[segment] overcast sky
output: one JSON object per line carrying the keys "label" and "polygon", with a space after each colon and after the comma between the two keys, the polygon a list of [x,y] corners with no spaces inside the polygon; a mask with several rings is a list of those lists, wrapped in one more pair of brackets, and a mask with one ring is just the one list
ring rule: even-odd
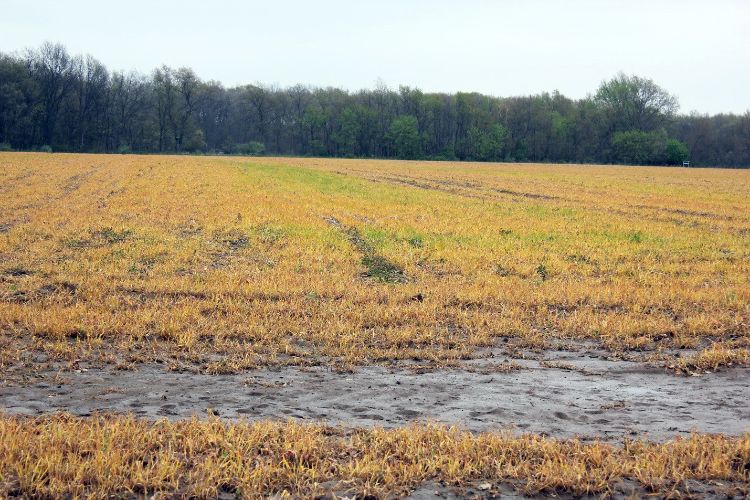
{"label": "overcast sky", "polygon": [[477,91],[499,96],[520,95],[556,90],[576,99],[594,91],[600,82],[622,71],[649,77],[679,97],[682,112],[744,112],[750,108],[750,0],[625,0],[621,1],[547,0],[450,0],[308,1],[160,0],[0,0],[0,51],[13,52],[36,46],[46,40],[64,43],[71,53],[91,53],[110,68],[148,72],[160,64],[192,67],[204,79],[219,80],[228,86],[256,82],[286,86],[298,83],[356,89],[373,87],[380,78],[392,89],[403,83],[429,91]]}

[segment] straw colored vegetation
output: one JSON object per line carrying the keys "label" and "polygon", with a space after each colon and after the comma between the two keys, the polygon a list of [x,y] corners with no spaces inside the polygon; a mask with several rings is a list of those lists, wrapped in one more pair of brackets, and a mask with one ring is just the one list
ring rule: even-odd
{"label": "straw colored vegetation", "polygon": [[351,430],[286,423],[224,423],[218,420],[149,423],[128,417],[95,417],[80,419],[62,415],[40,418],[0,417],[0,496],[19,495],[39,497],[151,495],[160,493],[188,497],[216,497],[219,493],[245,496],[267,496],[278,493],[309,496],[328,493],[369,495],[404,494],[428,480],[454,487],[478,486],[482,490],[494,490],[503,482],[529,493],[555,492],[608,494],[615,489],[675,496],[689,494],[697,482],[741,496],[749,493],[750,437],[694,436],[661,444],[627,440],[621,445],[554,440],[535,436],[512,437],[498,434],[472,434],[438,426],[416,426],[393,430]]}
{"label": "straw colored vegetation", "polygon": [[543,348],[554,343],[588,341],[612,351],[648,351],[668,357],[681,348],[713,350],[694,359],[696,367],[747,362],[750,335],[750,171],[521,164],[476,164],[318,159],[67,155],[2,153],[0,161],[0,363],[9,366],[42,353],[54,360],[99,359],[124,365],[156,359],[175,366],[191,364],[216,373],[272,364],[340,363],[350,365],[408,359],[441,365],[481,354],[483,347]]}

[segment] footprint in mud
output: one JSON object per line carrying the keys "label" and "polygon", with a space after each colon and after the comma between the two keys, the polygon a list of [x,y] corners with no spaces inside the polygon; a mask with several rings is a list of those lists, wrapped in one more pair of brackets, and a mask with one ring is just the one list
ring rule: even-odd
{"label": "footprint in mud", "polygon": [[168,415],[170,416],[177,415],[177,412],[175,411],[176,405],[172,404],[168,404],[166,405],[162,405],[159,410],[158,413],[160,415]]}
{"label": "footprint in mud", "polygon": [[383,419],[385,418],[380,415],[376,414],[368,414],[364,413],[366,414],[359,414],[358,413],[357,418],[361,419],[376,420],[385,420]]}
{"label": "footprint in mud", "polygon": [[421,413],[417,411],[409,409],[399,408],[396,412],[401,416],[405,418],[415,418],[421,415]]}
{"label": "footprint in mud", "polygon": [[485,410],[481,411],[477,410],[470,412],[470,416],[477,419],[481,420],[481,416],[482,417],[500,416],[504,414],[504,410],[499,408],[495,408],[497,409]]}

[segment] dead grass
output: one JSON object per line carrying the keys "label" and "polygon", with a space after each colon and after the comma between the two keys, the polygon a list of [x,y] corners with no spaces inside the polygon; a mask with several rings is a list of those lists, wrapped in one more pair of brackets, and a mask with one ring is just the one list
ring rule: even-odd
{"label": "dead grass", "polygon": [[101,359],[125,365],[141,362],[192,363],[216,374],[264,365],[333,363],[349,366],[409,359],[422,364],[452,364],[509,337],[512,344],[543,347],[555,339],[593,341],[612,351],[655,350],[702,346],[731,339],[748,342],[750,331],[750,173],[746,171],[579,166],[465,164],[347,160],[70,155],[4,153],[0,155],[0,182],[4,186],[0,217],[0,367],[31,361],[32,353],[41,351],[59,360]]}
{"label": "dead grass", "polygon": [[750,436],[735,438],[697,435],[660,444],[627,440],[622,446],[577,441],[558,441],[536,436],[513,437],[496,434],[473,434],[439,426],[415,426],[392,430],[349,430],[291,423],[224,423],[218,420],[150,423],[130,417],[95,416],[85,420],[61,415],[41,418],[0,417],[0,494],[34,497],[105,496],[172,496],[214,498],[220,494],[254,497],[282,494],[309,496],[329,493],[384,496],[405,494],[428,479],[459,488],[484,480],[493,488],[504,481],[527,493],[609,494],[623,480],[635,483],[640,492],[671,496],[685,493],[691,481],[718,482],[735,486],[734,494],[747,494],[750,468]]}
{"label": "dead grass", "polygon": [[681,358],[671,367],[684,373],[691,374],[709,373],[725,367],[740,366],[746,366],[750,365],[750,350],[743,348],[734,348],[719,344],[713,344],[713,345],[689,357]]}

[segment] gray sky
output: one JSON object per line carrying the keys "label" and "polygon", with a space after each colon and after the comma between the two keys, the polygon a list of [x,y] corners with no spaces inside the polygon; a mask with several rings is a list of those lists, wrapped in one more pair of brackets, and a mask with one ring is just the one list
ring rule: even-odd
{"label": "gray sky", "polygon": [[373,87],[380,77],[388,86],[409,85],[428,91],[477,91],[499,96],[523,95],[556,89],[569,97],[581,98],[620,70],[648,77],[679,97],[682,112],[745,112],[750,106],[750,0],[625,0],[621,1],[549,0],[446,1],[440,0],[319,1],[160,0],[0,0],[0,51],[11,52],[37,46],[46,40],[63,42],[71,53],[91,53],[110,68],[148,72],[160,64],[193,67],[202,78],[218,80],[227,85],[257,82],[286,86],[298,83],[356,89]]}

